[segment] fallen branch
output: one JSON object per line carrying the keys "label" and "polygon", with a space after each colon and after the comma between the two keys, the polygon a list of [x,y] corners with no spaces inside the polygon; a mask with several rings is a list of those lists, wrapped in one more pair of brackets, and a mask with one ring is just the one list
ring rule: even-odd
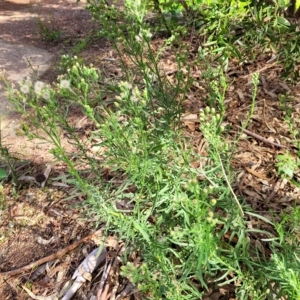
{"label": "fallen branch", "polygon": [[263,143],[267,143],[275,146],[281,148],[289,148],[286,146],[282,145],[272,142],[265,138],[257,134],[252,132],[245,129],[243,129],[243,131],[244,133],[257,139],[258,140],[262,141]]}
{"label": "fallen branch", "polygon": [[251,74],[243,75],[245,76],[241,76],[239,77],[244,79],[249,77],[255,74],[256,73],[260,73],[264,71],[266,71],[266,70],[271,68],[277,64],[277,61],[271,64],[267,65],[260,69],[250,73]]}
{"label": "fallen branch", "polygon": [[99,230],[89,235],[70,245],[65,248],[60,250],[57,252],[46,257],[40,259],[25,266],[15,270],[0,273],[0,277],[16,275],[22,273],[38,266],[42,264],[61,257],[74,249],[84,242],[90,239],[95,235],[103,234],[103,230]]}

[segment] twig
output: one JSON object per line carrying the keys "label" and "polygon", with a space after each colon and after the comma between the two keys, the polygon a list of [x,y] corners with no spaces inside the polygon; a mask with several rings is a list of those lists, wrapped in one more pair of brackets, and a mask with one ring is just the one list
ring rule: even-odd
{"label": "twig", "polygon": [[[109,300],[114,300],[116,299],[116,295],[119,285],[119,277],[120,273],[119,262],[122,260],[118,257],[120,256],[116,256],[113,264],[111,268],[111,274],[114,274],[115,276],[115,283],[116,283],[111,292],[111,294]],[[124,246],[122,244],[122,246],[120,248]]]}
{"label": "twig", "polygon": [[112,259],[108,265],[106,260],[106,266],[105,266],[103,274],[101,280],[99,284],[99,286],[97,294],[97,300],[102,300],[104,299],[103,294],[103,288],[106,280],[108,276],[110,270],[116,258]]}
{"label": "twig", "polygon": [[244,133],[253,137],[265,143],[267,143],[275,146],[281,148],[287,148],[289,147],[272,142],[265,138],[257,134],[252,132],[245,129],[243,129],[243,131]]}
{"label": "twig", "polygon": [[120,272],[119,267],[115,273],[116,278],[115,281],[116,283],[113,289],[112,290],[111,295],[109,300],[115,300],[116,298],[116,294],[119,287],[119,274]]}
{"label": "twig", "polygon": [[185,0],[179,0],[179,1],[184,8],[186,12],[189,12],[189,8]]}
{"label": "twig", "polygon": [[74,249],[84,242],[90,239],[95,235],[103,234],[103,230],[99,230],[95,232],[70,245],[65,248],[60,250],[57,252],[46,257],[40,259],[25,266],[15,270],[0,273],[0,277],[16,275],[22,273],[38,266],[49,261],[60,258],[61,257]]}
{"label": "twig", "polygon": [[116,300],[120,300],[120,299],[124,298],[131,293],[132,293],[135,288],[134,285],[130,282],[128,282],[128,284],[126,286],[118,296],[116,299]]}
{"label": "twig", "polygon": [[242,76],[239,77],[241,78],[248,78],[248,77],[253,75],[253,74],[262,72],[270,68],[271,68],[277,64],[277,62],[275,62],[269,65],[267,65],[260,69],[249,74]]}
{"label": "twig", "polygon": [[107,300],[110,296],[108,293],[108,292],[110,285],[108,281],[105,285],[104,289],[101,296],[100,300]]}

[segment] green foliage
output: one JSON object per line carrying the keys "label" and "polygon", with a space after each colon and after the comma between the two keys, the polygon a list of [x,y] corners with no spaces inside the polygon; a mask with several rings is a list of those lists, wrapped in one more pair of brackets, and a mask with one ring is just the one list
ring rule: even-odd
{"label": "green foliage", "polygon": [[62,33],[60,30],[52,28],[52,23],[50,26],[46,25],[46,24],[41,18],[37,18],[38,25],[40,30],[40,34],[42,38],[48,42],[57,42],[60,40]]}
{"label": "green foliage", "polygon": [[7,174],[5,170],[1,168],[0,169],[0,180],[5,179],[7,176]]}
{"label": "green foliage", "polygon": [[90,41],[91,37],[92,36],[88,35],[86,37],[77,42],[77,44],[73,46],[72,51],[72,53],[76,55],[77,54],[78,54],[85,49],[88,45]]}
{"label": "green foliage", "polygon": [[286,154],[281,154],[277,156],[277,161],[276,165],[278,168],[278,173],[281,175],[287,176],[288,178],[292,178],[294,174],[295,170],[297,170],[300,165],[300,161],[299,158],[295,158],[288,152],[284,153]]}
{"label": "green foliage", "polygon": [[[0,169],[0,182],[8,177],[8,175],[11,175],[13,185],[16,186],[18,181],[17,176],[15,170],[16,160],[11,154],[9,150],[9,146],[4,144],[2,135],[2,131],[0,129],[0,160],[1,164]],[[1,182],[0,185],[1,187]]]}
{"label": "green foliage", "polygon": [[[300,121],[298,118],[294,118],[293,115],[295,110],[294,103],[294,98],[289,95],[280,94],[279,96],[280,108],[283,112],[284,114],[284,119],[286,123],[289,127],[289,130],[293,139],[293,143],[297,149],[300,149],[300,133],[299,131]],[[297,156],[300,157],[300,150],[298,150]]]}
{"label": "green foliage", "polygon": [[300,282],[299,277],[298,268],[297,264],[290,263],[300,261],[296,254],[295,258],[287,262],[287,258],[282,255],[274,254],[272,258],[277,267],[278,274],[281,279],[282,285],[283,290],[289,295],[290,299],[299,299],[300,297]]}
{"label": "green foliage", "polygon": [[[17,176],[15,171],[15,167],[17,159],[14,158],[9,151],[9,147],[5,145],[4,146],[0,138],[0,159],[2,167],[0,167],[0,181],[5,179],[9,176],[7,175],[10,174],[12,178],[12,182],[14,186],[16,186],[18,182]],[[10,171],[9,172],[8,174],[6,170]]]}
{"label": "green foliage", "polygon": [[267,52],[272,51],[278,53],[278,59],[284,63],[285,67],[285,78],[292,74],[296,80],[299,75],[294,63],[300,59],[299,44],[299,40],[297,32],[297,26],[290,23],[288,19],[283,16],[290,3],[286,1],[272,1],[274,2],[271,6],[265,1],[217,1],[203,0],[201,1],[153,1],[161,12],[170,13],[175,16],[179,12],[184,14],[180,21],[173,18],[164,20],[167,31],[178,32],[188,32],[188,30],[183,31],[179,28],[186,27],[191,27],[196,28],[200,36],[203,36],[205,41],[202,45],[205,51],[213,53],[226,68],[230,57],[236,57],[242,61],[249,59],[253,60],[262,50]]}
{"label": "green foliage", "polygon": [[[224,4],[224,1],[217,0],[183,0],[179,1],[169,0],[148,0],[150,6],[147,6],[163,12],[176,12],[183,11],[188,12],[191,10],[197,10],[201,7],[212,7],[215,5],[219,5]],[[228,2],[235,12],[242,13],[246,11],[248,7],[251,3],[251,1],[244,1],[230,0]]]}

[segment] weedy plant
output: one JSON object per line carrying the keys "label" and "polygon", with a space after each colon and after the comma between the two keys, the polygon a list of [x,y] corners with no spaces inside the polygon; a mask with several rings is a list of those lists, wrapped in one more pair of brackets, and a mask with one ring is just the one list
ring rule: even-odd
{"label": "weedy plant", "polygon": [[284,153],[286,154],[281,154],[277,156],[277,159],[278,161],[276,165],[278,168],[278,170],[279,174],[287,176],[288,178],[292,178],[294,174],[295,170],[297,170],[300,165],[300,163],[299,158],[295,158],[288,152]]}
{"label": "weedy plant", "polygon": [[289,12],[293,13],[299,9],[299,1],[289,1],[275,0],[270,2],[266,1],[253,1],[249,0],[245,1],[214,1],[206,0],[184,1],[152,1],[148,0],[147,3],[158,11],[164,16],[163,12],[179,12],[183,14],[183,18],[166,20],[162,23],[166,25],[167,31],[174,33],[182,28],[181,33],[186,32],[186,26],[192,27],[203,39],[202,47],[208,52],[215,55],[220,63],[226,67],[231,57],[234,56],[242,62],[249,60],[253,61],[262,51],[266,53],[276,53],[278,62],[279,60],[285,67],[285,71],[283,75],[287,78],[295,80],[299,77],[299,72],[295,63],[300,57],[298,31],[298,24],[289,20]]}
{"label": "weedy plant", "polygon": [[42,19],[38,17],[37,20],[38,25],[40,30],[40,34],[43,39],[48,42],[57,42],[61,39],[62,33],[59,29],[56,29],[53,27],[52,20],[50,26],[45,23]]}
{"label": "weedy plant", "polygon": [[287,151],[286,153],[277,155],[277,161],[276,166],[278,169],[278,174],[287,179],[292,183],[297,186],[300,187],[299,179],[295,181],[295,175],[296,171],[299,171],[300,164],[300,160],[299,157],[296,157],[292,156],[292,154]]}
{"label": "weedy plant", "polygon": [[[37,137],[49,140],[53,145],[51,152],[60,161],[66,163],[73,178],[72,182],[81,192],[86,193],[85,212],[106,223],[106,231],[112,231],[126,242],[126,253],[123,258],[122,275],[127,277],[142,292],[145,299],[199,299],[204,295],[210,281],[217,285],[235,284],[236,299],[271,299],[296,296],[299,282],[295,274],[299,274],[299,251],[295,237],[288,232],[289,224],[279,224],[253,212],[233,191],[232,182],[235,176],[229,164],[234,143],[229,144],[222,122],[225,111],[224,99],[227,86],[223,78],[217,74],[209,87],[213,94],[209,101],[209,106],[200,112],[200,127],[206,146],[205,154],[195,152],[188,138],[182,135],[181,120],[181,104],[191,84],[186,48],[171,48],[176,56],[177,70],[173,82],[160,70],[159,63],[164,51],[178,44],[179,36],[174,33],[155,51],[152,46],[153,32],[144,19],[147,13],[146,4],[142,1],[126,0],[124,11],[120,12],[112,6],[108,6],[105,1],[88,1],[88,8],[103,25],[102,35],[110,41],[119,57],[119,63],[123,72],[122,77],[108,81],[94,66],[85,66],[75,57],[63,57],[63,67],[68,71],[60,77],[57,86],[49,86],[40,81],[21,83],[20,91],[11,90],[10,98],[19,110],[31,114],[31,124],[22,126],[29,137]],[[71,122],[70,115],[79,109],[93,125],[89,138],[82,137],[76,125]],[[67,153],[61,139],[62,133],[67,134],[69,143],[77,147],[77,152]],[[128,254],[134,251],[140,255],[141,263],[135,264],[129,260]],[[246,123],[250,120],[254,107],[258,78],[254,77],[253,106]],[[254,234],[261,234],[256,243],[251,243]],[[110,177],[103,176],[104,170],[109,170]]]}
{"label": "weedy plant", "polygon": [[12,157],[9,151],[9,147],[6,146],[2,144],[2,141],[0,141],[0,152],[1,166],[2,166],[0,169],[0,180],[2,180],[8,177],[7,171],[4,169],[8,169],[9,174],[12,176],[12,181],[15,186],[17,185],[17,177],[15,171],[15,165],[16,159]]}
{"label": "weedy plant", "polygon": [[283,112],[284,116],[284,119],[289,128],[291,135],[293,138],[293,143],[298,150],[297,154],[300,159],[300,136],[299,129],[300,121],[298,118],[294,118],[294,112],[295,108],[293,104],[294,104],[294,98],[288,95],[280,94],[279,97],[280,107]]}
{"label": "weedy plant", "polygon": [[[17,159],[13,157],[9,149],[9,145],[6,145],[3,141],[3,136],[2,129],[0,129],[0,187],[2,187],[1,182],[7,178],[8,176],[12,176],[12,181],[14,188],[16,187],[18,180],[17,181],[17,176],[15,171],[16,163]],[[1,117],[0,119],[0,125],[1,123]]]}

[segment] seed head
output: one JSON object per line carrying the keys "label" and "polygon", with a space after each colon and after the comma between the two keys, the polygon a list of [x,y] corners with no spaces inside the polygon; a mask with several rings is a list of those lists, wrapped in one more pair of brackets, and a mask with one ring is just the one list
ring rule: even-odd
{"label": "seed head", "polygon": [[34,90],[36,94],[40,94],[40,93],[45,86],[45,83],[41,81],[36,81],[34,85]]}
{"label": "seed head", "polygon": [[65,89],[69,89],[70,87],[70,82],[71,81],[67,80],[63,79],[65,80],[61,80],[60,84],[60,88]]}
{"label": "seed head", "polygon": [[51,93],[50,95],[50,90],[46,89],[44,91],[43,89],[42,95],[41,95],[43,99],[48,100],[50,99]]}
{"label": "seed head", "polygon": [[30,91],[30,87],[28,85],[24,84],[25,85],[22,85],[20,89],[23,94],[28,94]]}

